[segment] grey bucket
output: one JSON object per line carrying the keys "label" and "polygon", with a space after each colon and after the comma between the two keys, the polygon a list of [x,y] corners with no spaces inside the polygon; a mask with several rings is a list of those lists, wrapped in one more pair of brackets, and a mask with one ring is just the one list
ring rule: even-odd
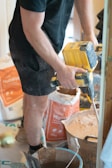
{"label": "grey bucket", "polygon": [[[79,115],[84,116],[82,115],[87,116],[87,114],[94,114],[89,112],[92,112],[89,110],[85,110],[80,112],[79,112],[72,115],[71,116],[69,119],[65,120],[62,121],[63,125],[64,124],[66,131],[67,136],[68,148],[74,151],[76,151],[77,145],[75,141],[75,139],[77,139],[80,146],[79,152],[78,152],[79,154],[83,160],[83,168],[94,168],[96,167],[97,147],[97,142],[98,138],[94,136],[87,135],[84,139],[80,138],[76,135],[76,137],[73,133],[73,132],[68,129],[68,125],[74,121]],[[74,128],[75,130],[75,127]]]}
{"label": "grey bucket", "polygon": [[[39,151],[39,157],[40,163],[42,168],[52,168],[50,167],[57,168],[66,168],[66,167],[71,161],[71,164],[67,167],[70,168],[83,168],[83,161],[79,154],[78,154],[70,149],[59,147],[51,148],[47,147],[49,148],[45,148]],[[74,160],[73,158],[74,156]]]}

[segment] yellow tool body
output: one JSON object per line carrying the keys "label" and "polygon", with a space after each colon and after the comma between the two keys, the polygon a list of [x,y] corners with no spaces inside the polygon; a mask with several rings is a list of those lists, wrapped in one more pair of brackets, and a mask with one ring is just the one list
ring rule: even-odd
{"label": "yellow tool body", "polygon": [[62,52],[64,57],[65,64],[68,65],[69,65],[82,68],[87,70],[87,73],[77,73],[75,76],[76,81],[82,92],[80,106],[80,108],[89,108],[91,104],[94,97],[94,93],[93,76],[93,72],[98,62],[97,56],[95,51],[94,48],[93,43],[89,41],[80,41],[76,42],[71,42],[67,44],[64,48]]}
{"label": "yellow tool body", "polygon": [[[78,85],[82,92],[81,97],[81,99],[80,108],[84,109],[85,108],[90,108],[92,101],[94,97],[94,93],[93,76],[93,72],[96,66],[97,66],[98,60],[96,53],[94,49],[93,43],[89,41],[80,41],[76,42],[72,42],[68,43],[67,44],[62,51],[64,59],[66,65],[78,67],[82,68],[87,70],[87,73],[77,73],[75,76],[76,81]],[[55,76],[51,79],[51,83],[53,87],[54,86],[59,85],[59,83]]]}
{"label": "yellow tool body", "polygon": [[96,66],[98,61],[97,60],[97,56],[94,49],[93,43],[89,41],[80,41],[78,42],[71,42],[67,44],[64,48],[62,52],[64,57],[65,64],[78,67],[83,68],[88,70],[88,72],[93,72]]}
{"label": "yellow tool body", "polygon": [[83,94],[87,94],[91,99],[94,97],[94,93],[93,82],[93,74],[88,72],[87,73],[81,74],[82,73],[77,73],[75,76],[75,78],[79,87],[81,88]]}
{"label": "yellow tool body", "polygon": [[75,76],[76,81],[78,85],[81,90],[80,103],[80,109],[82,110],[86,108],[90,108],[91,104],[92,104],[92,100],[94,97],[94,93],[93,78],[93,74],[92,72],[88,72],[83,74],[79,73],[78,75],[78,72]]}

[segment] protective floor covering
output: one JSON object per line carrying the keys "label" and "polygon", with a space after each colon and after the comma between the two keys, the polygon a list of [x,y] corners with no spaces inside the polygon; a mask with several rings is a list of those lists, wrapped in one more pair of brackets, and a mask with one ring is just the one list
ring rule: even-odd
{"label": "protective floor covering", "polygon": [[[24,157],[23,152],[27,152],[28,148],[28,145],[24,143],[22,143],[15,141],[15,143],[8,147],[0,147],[0,168],[17,168],[21,167],[22,168],[21,164],[17,164],[19,163],[21,163],[25,162],[25,161]],[[16,124],[15,123],[11,123],[4,125],[7,126],[2,128],[2,124],[4,123],[0,123],[1,128],[0,133],[3,134],[5,129],[5,131],[8,130],[8,134],[11,129],[12,129],[14,132],[16,128]]]}

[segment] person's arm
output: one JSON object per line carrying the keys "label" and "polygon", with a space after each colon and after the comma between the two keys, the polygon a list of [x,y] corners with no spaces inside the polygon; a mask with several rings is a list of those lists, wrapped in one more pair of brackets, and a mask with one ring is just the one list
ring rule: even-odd
{"label": "person's arm", "polygon": [[[41,28],[42,25],[44,20],[45,13],[43,12],[34,12],[24,9],[21,6],[21,13],[23,29],[26,37],[29,42],[38,54],[49,64],[57,71],[57,69],[65,65],[58,59],[57,55],[54,50],[48,38]],[[52,60],[51,58],[52,56]],[[58,68],[57,66],[58,64]]]}
{"label": "person's arm", "polygon": [[74,80],[76,71],[77,72],[86,72],[86,71],[80,68],[77,68],[65,65],[65,64],[58,56],[52,46],[48,38],[44,32],[41,28],[44,21],[45,13],[43,12],[33,12],[25,9],[21,7],[21,14],[23,30],[27,39],[32,46],[35,50],[41,57],[43,59],[50,65],[54,68],[53,69],[57,72],[57,75],[58,79],[63,87],[68,88],[72,88],[77,87],[76,81]]}
{"label": "person's arm", "polygon": [[99,45],[98,44],[98,42],[95,36],[94,29],[94,24],[93,19],[94,21],[93,14],[93,0],[75,0],[75,4],[80,20],[81,24],[84,34],[84,38],[85,40],[89,40],[92,41],[95,46]]}

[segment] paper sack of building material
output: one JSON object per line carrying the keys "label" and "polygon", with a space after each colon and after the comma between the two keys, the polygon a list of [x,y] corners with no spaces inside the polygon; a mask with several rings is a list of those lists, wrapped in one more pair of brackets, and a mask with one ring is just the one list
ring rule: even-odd
{"label": "paper sack of building material", "polygon": [[10,57],[11,56],[1,57],[0,59],[0,120],[9,120],[16,119],[22,116],[22,108],[23,94],[19,77],[15,67]]}
{"label": "paper sack of building material", "polygon": [[80,90],[79,88],[71,90],[65,89],[61,87],[58,88],[58,89],[51,94],[49,96],[49,106],[44,118],[45,118],[45,132],[47,141],[55,142],[56,141],[64,140],[66,139],[66,135],[64,127],[62,123],[61,124],[61,120],[66,119],[72,114],[79,111],[80,107]]}

